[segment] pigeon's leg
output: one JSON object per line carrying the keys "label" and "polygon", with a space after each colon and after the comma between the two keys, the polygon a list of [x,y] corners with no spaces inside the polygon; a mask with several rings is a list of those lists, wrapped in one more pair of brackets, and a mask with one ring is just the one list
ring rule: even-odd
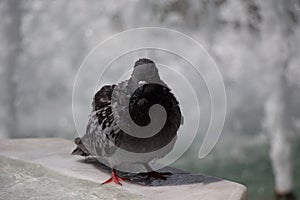
{"label": "pigeon's leg", "polygon": [[112,182],[116,183],[114,184],[122,185],[120,181],[124,181],[124,179],[120,177],[117,176],[115,169],[112,169],[112,173],[110,178],[101,184],[102,185]]}
{"label": "pigeon's leg", "polygon": [[170,172],[157,172],[152,169],[149,164],[145,163],[143,163],[144,167],[148,170],[147,171],[146,173],[139,173],[142,175],[146,175],[148,179],[149,178],[153,178],[165,180],[168,178],[165,176],[169,176],[173,174]]}

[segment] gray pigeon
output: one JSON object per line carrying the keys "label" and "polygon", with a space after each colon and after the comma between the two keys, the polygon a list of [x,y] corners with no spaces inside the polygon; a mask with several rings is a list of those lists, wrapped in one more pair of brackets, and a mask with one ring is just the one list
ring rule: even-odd
{"label": "gray pigeon", "polygon": [[[116,175],[116,167],[123,164],[142,164],[147,170],[147,176],[162,179],[166,179],[165,174],[153,171],[148,163],[153,160],[163,157],[173,149],[177,136],[177,132],[182,122],[182,117],[178,102],[165,83],[160,79],[157,67],[153,61],[149,59],[143,58],[135,62],[133,72],[129,80],[124,81],[116,85],[105,85],[95,94],[92,105],[92,109],[86,130],[86,134],[83,137],[74,139],[77,147],[72,153],[72,155],[91,156],[99,157],[99,161],[109,165],[112,170],[112,177],[102,184],[112,182],[121,185],[120,181],[124,180]],[[125,131],[121,127],[128,126],[130,119],[137,125],[142,127],[148,125],[151,121],[149,115],[150,108],[156,104],[163,106],[166,112],[166,120],[162,128],[155,135],[148,137],[137,137]],[[124,157],[119,150],[120,149],[130,152],[138,153],[142,156],[137,156],[133,158]],[[129,103],[127,107],[122,104],[127,100]],[[137,132],[138,136],[143,136],[144,132]],[[126,108],[130,114],[126,114]],[[161,120],[158,118],[152,121]]]}

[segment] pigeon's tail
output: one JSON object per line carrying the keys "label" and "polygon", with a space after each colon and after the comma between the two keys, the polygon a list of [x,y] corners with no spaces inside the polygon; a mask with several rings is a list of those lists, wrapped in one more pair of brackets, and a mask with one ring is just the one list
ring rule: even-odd
{"label": "pigeon's tail", "polygon": [[71,154],[72,155],[78,155],[85,156],[89,156],[90,154],[84,145],[79,137],[76,137],[74,141],[77,146],[77,148],[75,148]]}

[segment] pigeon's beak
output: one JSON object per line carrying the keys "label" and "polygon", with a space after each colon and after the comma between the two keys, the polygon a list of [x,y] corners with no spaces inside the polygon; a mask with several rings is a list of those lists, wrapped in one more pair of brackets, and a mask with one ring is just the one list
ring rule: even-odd
{"label": "pigeon's beak", "polygon": [[139,81],[138,84],[140,85],[144,85],[148,83],[145,81]]}

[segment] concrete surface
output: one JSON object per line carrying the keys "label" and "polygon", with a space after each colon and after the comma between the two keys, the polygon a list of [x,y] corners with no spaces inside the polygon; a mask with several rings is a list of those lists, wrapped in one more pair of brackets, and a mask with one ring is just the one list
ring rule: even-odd
{"label": "concrete surface", "polygon": [[225,200],[247,200],[246,187],[240,184],[212,177],[196,174],[191,174],[183,171],[168,167],[162,169],[161,171],[172,172],[172,175],[165,180],[147,179],[141,175],[136,175],[119,172],[120,176],[124,177],[129,181],[123,182],[123,186],[111,184],[107,185],[100,185],[100,183],[109,178],[110,174],[109,168],[92,159],[85,159],[78,156],[71,156],[70,153],[75,147],[72,141],[58,138],[38,138],[34,139],[22,139],[4,140],[0,141],[0,199],[88,199],[170,199],[174,200],[178,199]]}

